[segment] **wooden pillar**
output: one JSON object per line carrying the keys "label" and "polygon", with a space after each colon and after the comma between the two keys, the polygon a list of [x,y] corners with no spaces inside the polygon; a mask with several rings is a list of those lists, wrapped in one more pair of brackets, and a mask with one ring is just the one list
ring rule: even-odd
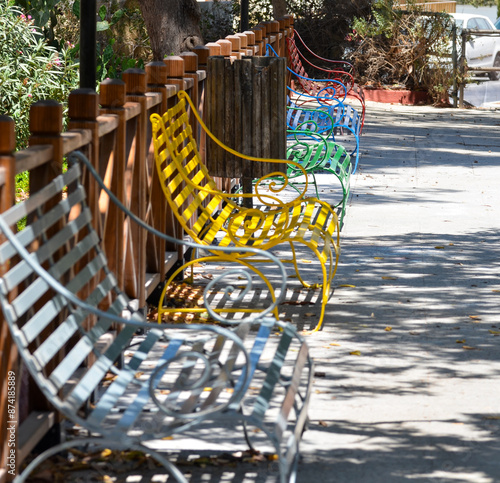
{"label": "wooden pillar", "polygon": [[209,49],[208,57],[214,56],[218,56],[222,55],[221,52],[221,45],[215,42],[210,42],[206,44],[205,43],[205,47]]}
{"label": "wooden pillar", "polygon": [[[107,185],[122,203],[126,204],[124,189],[124,176],[126,160],[126,113],[124,108],[126,96],[126,87],[123,81],[116,79],[109,79],[102,82],[100,88],[101,114],[112,114],[116,116],[118,121],[118,126],[113,135],[102,139],[100,145],[100,163],[99,172],[104,174],[103,178]],[[110,202],[106,194],[101,194],[99,201],[99,210],[104,223],[104,228],[102,244],[105,250],[110,268],[116,275],[120,288],[124,291],[124,213]]]}
{"label": "wooden pillar", "polygon": [[[92,135],[92,143],[85,149],[85,153],[96,170],[99,168],[99,125],[97,118],[99,111],[99,96],[93,89],[87,88],[85,89],[78,89],[71,92],[68,98],[68,129],[87,129],[91,131]],[[85,176],[83,182],[87,195],[87,202],[92,213],[94,226],[98,234],[103,232],[99,222],[98,199],[98,188],[95,182],[89,176]]]}
{"label": "wooden pillar", "polygon": [[280,26],[279,21],[273,20],[269,22],[268,32],[269,32],[271,37],[274,38],[273,45],[273,47],[280,57],[284,57],[284,52],[282,51],[280,33]]}
{"label": "wooden pillar", "polygon": [[52,163],[37,168],[31,172],[30,181],[30,192],[33,193],[39,190],[48,184],[51,180],[62,172],[63,156],[63,140],[61,136],[62,127],[63,111],[62,106],[54,100],[45,100],[36,102],[31,106],[30,113],[30,128],[31,134],[29,141],[29,146],[50,144],[53,148],[53,159]]}
{"label": "wooden pillar", "polygon": [[210,54],[210,50],[207,46],[203,45],[200,46],[197,46],[192,49],[192,52],[196,54],[198,57],[198,67],[201,71],[202,70],[206,71],[207,67],[207,61]]}
{"label": "wooden pillar", "polygon": [[[177,222],[167,203],[160,184],[156,167],[152,165],[151,170],[152,179],[150,184],[151,202],[151,222],[155,228],[162,232],[177,238],[181,237],[180,225]],[[178,99],[175,95],[178,90],[178,86],[167,84],[167,67],[165,63],[157,60],[146,65],[147,83],[148,92],[159,92],[162,96],[162,101],[159,113],[161,115],[167,111],[173,101]],[[154,240],[149,239],[148,246],[156,246],[159,252],[159,257],[164,257],[165,251],[178,251],[179,261],[183,255],[183,250],[182,246],[156,239]],[[159,272],[163,281],[165,273],[161,266]],[[154,163],[153,153],[150,153],[151,163]]]}
{"label": "wooden pillar", "polygon": [[215,42],[221,46],[220,56],[221,55],[225,57],[231,57],[232,53],[232,44],[230,40],[226,39],[220,39]]}
{"label": "wooden pillar", "polygon": [[246,30],[248,31],[243,32],[243,33],[247,38],[247,43],[248,49],[252,50],[252,55],[256,55],[259,53],[258,48],[256,44],[256,36],[254,31]]}
{"label": "wooden pillar", "polygon": [[[20,462],[17,456],[17,446],[11,449],[8,444],[10,433],[14,430],[14,436],[18,436],[19,420],[19,402],[16,396],[14,405],[16,425],[9,423],[9,402],[7,397],[9,374],[12,379],[14,373],[16,387],[21,381],[21,376],[18,372],[18,356],[16,347],[12,340],[11,335],[2,313],[0,313],[0,389],[2,396],[0,400],[0,481],[9,481],[13,479],[9,471],[18,474],[17,468]],[[0,211],[3,212],[15,204],[15,159],[13,155],[16,145],[14,121],[9,117],[1,115],[0,120],[0,167],[5,170],[5,181],[1,187],[0,194]],[[1,273],[5,273],[7,267],[0,266]]]}
{"label": "wooden pillar", "polygon": [[184,60],[179,56],[171,56],[164,59],[163,63],[164,62],[167,68],[167,83],[179,86],[179,90],[186,90],[187,87],[184,79],[185,69],[184,64]]}
{"label": "wooden pillar", "polygon": [[266,56],[266,52],[265,43],[263,39],[263,29],[259,27],[255,27],[252,31],[253,32],[255,36],[255,40],[256,50],[257,50],[256,55],[262,56]]}
{"label": "wooden pillar", "polygon": [[237,59],[241,59],[242,56],[246,54],[246,50],[245,52],[242,51],[241,46],[241,40],[238,36],[234,35],[229,35],[225,37],[228,40],[232,43],[232,51],[231,56],[236,58]]}
{"label": "wooden pillar", "polygon": [[[137,103],[142,107],[138,116],[134,139],[135,148],[129,153],[125,170],[125,197],[129,204],[129,209],[142,220],[146,220],[147,200],[147,183],[148,175],[146,161],[149,147],[146,142],[147,138],[147,127],[149,120],[147,116],[147,99],[146,95],[147,83],[146,72],[140,69],[128,69],[121,74],[126,86],[126,101]],[[131,243],[126,252],[126,262],[124,274],[126,287],[136,287],[137,292],[135,296],[139,301],[139,307],[146,307],[146,273],[147,269],[146,256],[146,248],[147,234],[145,230],[133,222],[129,222],[127,226]],[[136,267],[133,272],[130,267]]]}

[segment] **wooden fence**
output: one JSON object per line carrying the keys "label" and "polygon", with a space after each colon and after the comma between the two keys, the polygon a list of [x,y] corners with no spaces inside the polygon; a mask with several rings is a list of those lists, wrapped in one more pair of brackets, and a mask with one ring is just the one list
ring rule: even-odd
{"label": "wooden fence", "polygon": [[[15,175],[27,171],[30,175],[30,192],[34,193],[62,171],[64,157],[73,150],[82,149],[111,189],[130,210],[159,230],[179,238],[182,234],[166,204],[154,169],[149,116],[155,112],[162,113],[174,103],[179,89],[187,90],[203,114],[207,60],[209,56],[219,55],[234,59],[250,55],[264,55],[268,42],[284,57],[285,37],[291,33],[293,26],[291,16],[279,21],[264,22],[251,30],[195,48],[190,52],[166,58],[164,62],[151,62],[144,70],[130,69],[123,73],[122,80],[107,80],[101,83],[98,94],[90,89],[73,90],[68,99],[69,114],[68,131],[62,132],[62,106],[50,99],[33,104],[30,113],[30,131],[29,148],[15,153],[14,122],[6,116],[0,116],[0,208],[3,212],[15,203]],[[109,263],[126,293],[144,308],[148,296],[165,278],[165,274],[183,255],[181,247],[167,244],[150,236],[127,220],[97,187],[89,175],[83,175],[96,228],[101,237]],[[57,436],[59,418],[22,369],[5,322],[0,313],[0,373],[1,395],[7,394],[8,373],[15,373],[17,392],[15,404],[16,425],[15,463],[18,467],[39,441],[51,431]],[[8,437],[8,400],[3,395],[0,402],[0,483],[11,480]],[[203,139],[198,139],[201,153],[205,152]],[[229,95],[221,89],[220,95]]]}

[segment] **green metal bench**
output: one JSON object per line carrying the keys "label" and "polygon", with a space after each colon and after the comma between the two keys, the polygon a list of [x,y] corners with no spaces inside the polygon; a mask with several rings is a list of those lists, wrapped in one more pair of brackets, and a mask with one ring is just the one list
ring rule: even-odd
{"label": "green metal bench", "polygon": [[[304,129],[288,130],[287,158],[295,163],[299,164],[312,178],[317,197],[320,198],[315,174],[324,173],[332,174],[338,179],[340,186],[340,197],[332,205],[338,212],[340,229],[342,228],[348,199],[350,194],[350,178],[352,169],[351,158],[343,146],[330,140],[318,133]],[[292,184],[294,178],[303,177],[302,171],[296,170],[294,164],[289,164],[287,174]]]}
{"label": "green metal bench", "polygon": [[[214,426],[248,424],[259,427],[279,455],[280,482],[294,481],[298,457],[298,447],[306,422],[313,368],[306,343],[291,324],[278,322],[268,315],[274,308],[252,316],[231,328],[208,325],[162,325],[148,322],[119,288],[113,273],[109,270],[86,203],[86,195],[80,180],[80,161],[86,161],[82,154],[71,155],[67,172],[56,177],[42,189],[0,215],[0,230],[3,235],[0,251],[0,300],[4,317],[26,367],[44,395],[62,415],[87,430],[90,437],[69,440],[50,449],[36,458],[15,481],[23,482],[38,465],[58,452],[89,444],[107,448],[136,449],[152,455],[179,482],[187,482],[182,472],[165,456],[147,446],[148,442],[189,431],[196,433],[202,424]],[[27,227],[18,233],[10,228],[27,216]],[[112,330],[116,333],[110,344],[104,346],[100,337]],[[275,259],[269,254],[249,247],[248,251]],[[144,226],[132,213],[127,213],[133,220]],[[214,318],[220,320],[220,316],[212,312]]]}

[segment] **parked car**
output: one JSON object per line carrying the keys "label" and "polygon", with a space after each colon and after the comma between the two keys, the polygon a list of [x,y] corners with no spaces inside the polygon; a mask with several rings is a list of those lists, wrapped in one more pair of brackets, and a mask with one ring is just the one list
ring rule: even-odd
{"label": "parked car", "polygon": [[[471,35],[471,37],[467,42],[465,52],[467,62],[470,67],[500,67],[500,36],[477,36]],[[452,13],[451,15],[455,22],[458,28],[458,35],[463,29],[482,30],[497,30],[489,18],[485,16],[472,14]],[[500,72],[489,72],[488,75],[491,80],[500,80]]]}

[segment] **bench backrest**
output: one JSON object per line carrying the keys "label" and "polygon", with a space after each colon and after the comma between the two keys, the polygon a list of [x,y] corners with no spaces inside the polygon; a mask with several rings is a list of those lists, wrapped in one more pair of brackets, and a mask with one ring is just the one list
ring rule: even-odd
{"label": "bench backrest", "polygon": [[[243,344],[252,323],[241,323],[232,331],[215,326],[150,324],[119,289],[115,277],[110,271],[97,234],[94,230],[85,192],[80,180],[80,165],[76,164],[21,203],[0,214],[0,262],[2,269],[0,280],[0,300],[4,316],[20,354],[33,378],[51,404],[71,420],[99,433],[122,435],[132,427],[137,428],[146,439],[175,432],[184,424],[232,404],[238,407],[252,373],[256,368],[263,345],[273,332],[275,318],[263,319],[256,342],[249,345],[248,353],[257,352],[251,365],[249,357],[241,359],[241,354],[246,354]],[[155,424],[143,426],[139,422],[144,405],[151,404],[150,396],[162,399],[165,413]],[[88,403],[99,386],[109,388],[91,408]],[[138,370],[149,371],[152,380],[138,380],[134,376]],[[137,327],[147,330],[142,342],[133,343]],[[18,233],[11,228],[26,217],[28,225]],[[171,427],[160,427],[173,415],[180,421]],[[120,404],[129,406],[118,415],[112,410]],[[159,347],[152,360],[148,355],[156,343]],[[135,396],[131,404],[126,392],[131,389]],[[206,384],[189,384],[198,378]],[[124,355],[127,360],[120,368]],[[288,342],[295,336],[290,332]],[[101,337],[111,335],[106,341]]]}
{"label": "bench backrest", "polygon": [[[116,348],[111,346],[103,358],[96,340],[112,326],[112,320],[101,319],[96,321],[94,316],[73,305],[68,299],[54,291],[43,277],[18,252],[11,241],[3,239],[0,249],[0,262],[3,268],[0,298],[5,318],[26,365],[42,390],[58,409],[71,404],[76,405],[93,391],[94,381],[90,386],[80,385],[81,379],[74,375],[87,358],[99,360],[105,372],[121,354]],[[80,167],[75,164],[40,190],[0,215],[2,231],[5,236],[9,234],[8,227],[13,227],[26,217],[28,225],[17,234],[10,233],[37,263],[45,267],[49,274],[67,290],[96,307],[100,306],[111,314],[119,314],[127,307],[128,299],[118,291],[116,279],[107,267],[106,259],[99,245],[100,240],[92,225],[91,213],[86,204],[86,194],[80,182]],[[75,391],[81,391],[80,396],[71,403],[62,399],[60,391],[70,379],[74,379]]]}
{"label": "bench backrest", "polygon": [[[177,104],[161,116],[154,113],[151,117],[153,129],[153,140],[155,152],[155,160],[162,189],[169,204],[186,232],[197,242],[211,242],[229,215],[237,208],[234,202],[219,191],[202,160],[194,138],[185,99],[181,99]],[[194,223],[190,223],[193,215],[197,215]],[[206,225],[209,231],[203,232]]]}

